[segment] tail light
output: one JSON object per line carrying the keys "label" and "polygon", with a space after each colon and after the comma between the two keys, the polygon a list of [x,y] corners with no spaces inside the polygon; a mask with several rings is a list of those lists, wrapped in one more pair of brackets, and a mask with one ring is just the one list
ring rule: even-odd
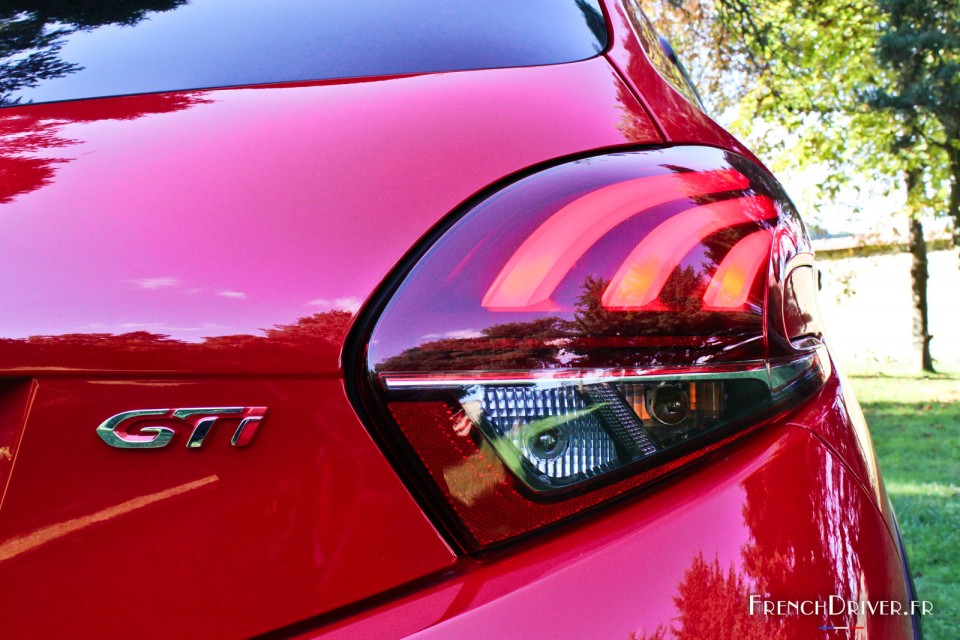
{"label": "tail light", "polygon": [[367,335],[361,400],[382,434],[397,443],[419,471],[420,485],[432,494],[442,518],[468,550],[480,550],[552,524],[640,486],[739,437],[799,403],[823,383],[829,366],[820,342],[808,239],[792,205],[774,180],[744,158],[714,149],[690,147],[597,156],[562,164],[518,180],[476,204],[437,237],[400,280]]}

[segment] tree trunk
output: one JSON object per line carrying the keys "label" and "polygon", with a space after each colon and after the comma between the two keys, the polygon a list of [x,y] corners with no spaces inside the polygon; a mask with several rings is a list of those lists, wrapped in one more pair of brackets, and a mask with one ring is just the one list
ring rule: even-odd
{"label": "tree trunk", "polygon": [[952,148],[947,152],[950,160],[951,178],[951,187],[949,200],[948,213],[952,223],[952,236],[955,249],[960,249],[960,150]]}
{"label": "tree trunk", "polygon": [[[921,364],[923,372],[934,372],[933,362],[930,350],[930,344],[932,337],[929,332],[927,294],[928,280],[928,267],[927,254],[922,223],[915,210],[910,207],[909,230],[909,247],[912,258],[911,275],[913,310],[913,335],[915,343],[921,354]],[[912,197],[919,185],[919,175],[917,171],[912,170],[907,172],[906,180],[908,208],[912,201]]]}
{"label": "tree trunk", "polygon": [[910,252],[912,256],[911,276],[912,280],[913,316],[913,332],[915,343],[921,352],[921,360],[922,370],[926,372],[934,372],[933,363],[930,350],[930,344],[932,337],[929,333],[927,295],[928,272],[927,255],[922,223],[918,218],[911,217],[909,221],[910,232],[909,237]]}

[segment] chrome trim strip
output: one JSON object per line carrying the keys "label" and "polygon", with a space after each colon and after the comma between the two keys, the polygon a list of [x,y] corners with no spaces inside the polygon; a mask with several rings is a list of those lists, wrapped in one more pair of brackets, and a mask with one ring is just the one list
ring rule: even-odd
{"label": "chrome trim strip", "polygon": [[437,373],[430,377],[399,373],[384,373],[379,376],[387,391],[408,390],[458,388],[480,385],[518,385],[559,386],[567,384],[587,385],[607,383],[676,381],[681,380],[706,380],[757,379],[769,384],[771,380],[778,382],[791,379],[798,367],[803,368],[811,365],[818,355],[814,350],[788,362],[753,361],[741,363],[742,369],[730,371],[703,371],[696,368],[666,372],[661,369],[642,371],[632,371],[627,375],[619,375],[593,370],[563,370],[535,372],[531,378],[531,372],[504,372],[501,376],[487,378],[480,375],[471,376],[469,372]]}
{"label": "chrome trim strip", "polygon": [[661,373],[638,374],[617,376],[608,374],[602,375],[592,372],[579,375],[567,370],[563,371],[563,375],[531,377],[527,374],[508,372],[495,378],[476,377],[422,378],[403,377],[387,374],[381,376],[387,390],[451,388],[478,385],[540,385],[549,384],[560,385],[572,383],[582,385],[619,382],[652,382],[682,380],[713,380],[755,378],[766,381],[768,377],[768,367],[764,364],[758,367],[753,367],[737,371],[721,372],[679,372],[667,374]]}

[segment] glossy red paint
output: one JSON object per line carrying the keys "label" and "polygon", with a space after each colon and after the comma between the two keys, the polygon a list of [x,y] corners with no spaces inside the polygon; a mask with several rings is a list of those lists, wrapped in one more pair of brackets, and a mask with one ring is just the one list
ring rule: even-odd
{"label": "glossy red paint", "polygon": [[640,12],[639,3],[635,0],[604,0],[611,40],[605,55],[647,107],[664,139],[671,143],[687,143],[711,145],[737,152],[762,165],[758,159],[732,135],[721,127],[697,106],[671,86],[660,74],[645,53],[636,29],[631,25],[630,12]]}
{"label": "glossy red paint", "polygon": [[31,380],[14,380],[0,378],[0,508],[2,508],[3,500],[22,436],[22,427],[36,390],[36,382]]}
{"label": "glossy red paint", "polygon": [[[5,638],[54,637],[69,629],[74,637],[179,637],[232,638],[260,633],[356,601],[449,566],[454,556],[380,454],[351,409],[339,380],[290,378],[102,379],[40,380],[0,516],[0,560]],[[242,449],[230,445],[231,432],[214,426],[201,449],[185,448],[190,429],[178,429],[175,439],[163,449],[123,450],[110,447],[95,436],[95,425],[121,411],[159,406],[231,406],[239,401],[269,408],[255,441]]]}
{"label": "glossy red paint", "polygon": [[[53,636],[68,628],[77,637],[239,637],[260,633],[332,610],[446,569],[455,558],[369,437],[345,396],[339,360],[345,335],[359,306],[418,239],[459,204],[511,173],[570,153],[661,141],[643,109],[603,58],[568,65],[125,97],[10,108],[0,111],[0,158],[10,169],[0,191],[0,253],[4,258],[4,303],[0,311],[0,415],[14,418],[0,434],[12,457],[0,520],[0,569],[3,573],[4,633],[9,637]],[[230,447],[228,431],[214,429],[202,449],[186,449],[187,428],[162,450],[113,449],[96,436],[95,427],[108,417],[134,408],[266,406],[266,418],[249,448]]]}
{"label": "glossy red paint", "polygon": [[[612,43],[603,57],[565,65],[147,95],[9,108],[0,111],[0,249],[4,303],[0,308],[0,491],[0,593],[4,637],[222,637],[243,637],[284,627],[305,637],[631,637],[669,626],[676,615],[696,616],[712,598],[734,603],[753,588],[783,599],[841,596],[905,600],[909,595],[869,436],[849,387],[835,374],[816,396],[779,423],[614,507],[531,539],[508,554],[479,560],[454,554],[370,438],[344,393],[340,352],[357,310],[411,248],[456,207],[505,178],[558,158],[610,149],[679,142],[711,145],[753,156],[656,73],[619,3],[606,3]],[[236,405],[268,409],[255,441],[245,448],[230,447],[228,431],[214,430],[201,450],[188,450],[183,429],[163,450],[114,450],[95,436],[95,426],[111,415],[137,408]],[[814,638],[817,624],[861,621],[796,618],[745,623],[749,638]],[[862,621],[871,639],[913,638],[909,618],[874,616]]]}
{"label": "glossy red paint", "polygon": [[806,429],[823,441],[850,470],[852,475],[862,483],[865,491],[883,514],[891,531],[896,529],[895,519],[881,480],[878,464],[867,425],[858,403],[850,390],[851,386],[842,371],[835,366],[835,374],[818,394],[789,420],[789,424]]}
{"label": "glossy red paint", "polygon": [[574,64],[367,80],[149,95],[9,108],[0,112],[0,154],[16,178],[0,186],[0,255],[4,255],[4,303],[0,310],[0,373],[144,371],[176,373],[335,373],[343,336],[354,312],[401,257],[436,223],[468,198],[510,174],[558,157],[600,148],[661,142],[644,110],[602,57]]}
{"label": "glossy red paint", "polygon": [[[914,637],[908,618],[901,616],[764,618],[749,615],[749,594],[766,593],[770,599],[825,599],[834,594],[850,599],[908,600],[897,549],[871,498],[836,457],[808,432],[794,427],[773,426],[736,448],[715,456],[695,470],[650,490],[646,495],[560,535],[542,537],[519,552],[481,564],[461,559],[455,576],[421,592],[313,631],[301,630],[301,638],[381,638],[540,637],[546,628],[554,638],[645,638],[676,625],[678,616],[689,625],[699,623],[715,631],[703,638],[720,637],[736,621],[743,640],[820,637],[819,625],[865,625],[867,638],[902,640]],[[724,602],[731,616],[724,620],[709,620]],[[850,631],[834,633],[831,637],[858,640],[865,636]]]}

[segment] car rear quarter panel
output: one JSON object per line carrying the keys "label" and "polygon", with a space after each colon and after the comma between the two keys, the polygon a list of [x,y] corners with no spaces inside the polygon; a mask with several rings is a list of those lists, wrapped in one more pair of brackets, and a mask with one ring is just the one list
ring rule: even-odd
{"label": "car rear quarter panel", "polygon": [[628,84],[641,99],[666,142],[677,144],[697,144],[710,145],[734,151],[761,164],[754,154],[702,110],[674,88],[660,74],[645,53],[629,17],[630,11],[639,11],[636,0],[604,0],[609,34],[609,41],[606,56]]}
{"label": "car rear quarter panel", "polygon": [[[346,397],[339,363],[343,341],[358,307],[420,238],[458,205],[511,173],[566,155],[662,141],[644,111],[604,58],[544,67],[147,95],[16,107],[0,110],[0,291],[0,413],[16,420],[3,432],[0,481],[9,475],[0,509],[0,600],[5,637],[197,637],[246,637],[314,616],[449,568],[455,557],[367,434]],[[216,428],[201,449],[186,449],[182,430],[165,449],[115,450],[97,438],[95,427],[113,414],[140,408],[268,406],[266,417],[252,445],[239,450]]]}
{"label": "car rear quarter panel", "polygon": [[488,185],[527,167],[565,155],[621,145],[661,141],[638,102],[601,57],[584,62],[550,67],[453,73],[375,80],[148,95],[11,108],[0,111],[0,156],[12,175],[0,188],[0,251],[5,302],[0,311],[0,372],[152,371],[174,373],[309,373],[337,371],[342,337],[350,316],[405,253],[441,218]]}
{"label": "car rear quarter panel", "polygon": [[[896,543],[870,493],[845,464],[808,429],[808,422],[822,415],[820,408],[842,393],[835,375],[817,398],[787,418],[762,428],[757,434],[611,510],[553,536],[541,536],[518,551],[490,562],[458,561],[457,575],[426,590],[317,629],[299,628],[300,639],[529,637],[664,640],[671,638],[735,638],[741,640],[820,638],[903,640],[914,637],[910,616],[852,615],[766,616],[750,612],[750,594],[772,601],[887,600],[905,602],[911,599]],[[819,628],[826,625],[848,628],[827,633]],[[824,419],[843,423],[840,415],[826,414]]]}

